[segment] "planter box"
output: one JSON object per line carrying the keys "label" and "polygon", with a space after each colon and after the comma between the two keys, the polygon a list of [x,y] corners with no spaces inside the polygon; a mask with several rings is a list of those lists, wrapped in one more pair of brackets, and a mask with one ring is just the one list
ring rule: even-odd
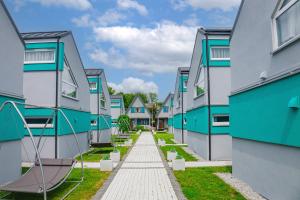
{"label": "planter box", "polygon": [[165,140],[163,140],[159,139],[158,141],[158,145],[161,146],[165,146],[166,144]]}
{"label": "planter box", "polygon": [[174,161],[172,160],[176,159],[177,155],[177,152],[168,151],[167,154],[167,160],[170,161]]}
{"label": "planter box", "polygon": [[180,170],[184,171],[185,169],[185,160],[183,159],[174,159],[172,162],[172,167],[174,171],[178,171]]}
{"label": "planter box", "polygon": [[103,171],[112,171],[113,169],[113,164],[112,160],[100,160],[100,170]]}
{"label": "planter box", "polygon": [[114,162],[119,162],[120,160],[120,152],[110,152],[110,159]]}

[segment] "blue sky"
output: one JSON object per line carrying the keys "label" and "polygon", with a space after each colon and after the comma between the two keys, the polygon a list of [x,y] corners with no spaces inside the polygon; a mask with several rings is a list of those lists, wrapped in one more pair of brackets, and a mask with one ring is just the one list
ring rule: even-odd
{"label": "blue sky", "polygon": [[4,0],[21,32],[64,30],[71,30],[76,40],[84,65],[88,68],[104,68],[109,84],[119,91],[130,92],[158,92],[159,97],[162,101],[168,93],[174,90],[177,67],[189,66],[197,28],[202,27],[232,27],[240,0]]}

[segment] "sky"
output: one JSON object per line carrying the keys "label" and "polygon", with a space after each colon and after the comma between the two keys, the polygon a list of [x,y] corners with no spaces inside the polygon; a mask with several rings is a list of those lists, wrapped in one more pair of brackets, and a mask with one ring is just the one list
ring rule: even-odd
{"label": "sky", "polygon": [[75,38],[81,57],[86,68],[103,68],[108,82],[115,90],[125,92],[158,92],[159,99],[163,100],[169,93],[174,91],[177,67],[189,67],[197,29],[201,27],[211,28],[216,27],[232,27],[241,0],[4,0],[20,32],[43,31],[71,30]]}

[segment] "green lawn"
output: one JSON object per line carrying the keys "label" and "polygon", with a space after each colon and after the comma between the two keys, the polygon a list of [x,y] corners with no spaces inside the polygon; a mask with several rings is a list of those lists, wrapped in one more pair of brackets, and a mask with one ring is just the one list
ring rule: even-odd
{"label": "green lawn", "polygon": [[[97,147],[93,148],[88,152],[83,154],[83,161],[86,162],[99,162],[102,158],[103,156],[108,154],[114,150],[114,147],[102,147],[96,148]],[[120,152],[121,156],[121,160],[126,153],[127,153],[129,147],[119,146],[117,148]],[[80,158],[79,156],[75,159],[80,160]]]}
{"label": "green lawn", "polygon": [[188,168],[184,171],[173,171],[181,187],[184,194],[188,200],[246,200],[243,196],[217,177],[214,173],[221,172],[231,172],[231,167],[207,167],[203,168]]}
{"label": "green lawn", "polygon": [[197,160],[194,156],[190,154],[185,151],[184,150],[182,147],[178,146],[160,146],[161,151],[162,150],[165,157],[166,159],[167,157],[167,151],[172,151],[170,150],[175,149],[179,155],[183,157],[185,160],[186,161],[197,161]]}
{"label": "green lawn", "polygon": [[154,136],[156,142],[158,142],[158,139],[162,139],[165,140],[166,144],[175,144],[172,139],[174,139],[174,135],[172,134],[170,134],[166,132],[159,132],[161,133],[156,133]]}
{"label": "green lawn", "polygon": [[131,133],[130,137],[133,141],[133,144],[136,142],[139,137],[139,133],[138,135],[136,132],[132,134]]}
{"label": "green lawn", "polygon": [[[101,187],[106,179],[108,178],[110,173],[108,172],[100,172],[100,170],[96,169],[84,169],[84,173],[85,177],[83,182],[65,199],[70,200],[88,200],[92,198]],[[62,198],[74,185],[74,183],[70,183],[66,182],[67,183],[63,183],[60,187],[53,191],[48,193],[47,197],[51,200],[58,200]],[[19,200],[29,199],[32,200],[41,200],[43,199],[43,195],[30,194],[18,193],[13,193],[9,195],[6,199]],[[74,169],[71,174],[70,179],[69,177],[68,181],[76,180],[80,179],[81,169]],[[4,193],[0,191],[0,196],[3,196]]]}

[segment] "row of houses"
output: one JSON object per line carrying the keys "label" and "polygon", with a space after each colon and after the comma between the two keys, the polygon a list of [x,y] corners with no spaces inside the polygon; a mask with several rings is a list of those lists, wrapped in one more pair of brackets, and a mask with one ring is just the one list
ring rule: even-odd
{"label": "row of houses", "polygon": [[1,43],[0,52],[0,170],[0,184],[15,180],[21,175],[21,163],[25,161],[34,161],[37,153],[32,142],[27,126],[30,130],[41,157],[57,159],[62,158],[73,158],[79,154],[74,134],[77,135],[79,147],[82,152],[88,151],[91,143],[106,143],[110,142],[112,130],[112,118],[117,119],[118,115],[112,110],[116,109],[114,97],[110,97],[104,71],[100,69],[85,69],[71,31],[36,32],[20,33],[10,15],[4,3],[0,0],[0,39]]}
{"label": "row of houses", "polygon": [[233,176],[238,178],[250,185],[255,191],[268,199],[288,199],[295,200],[300,198],[300,142],[300,114],[299,110],[300,106],[300,4],[300,0],[242,0],[233,29],[225,29],[221,28],[211,29],[200,28],[197,32],[190,68],[178,68],[174,94],[171,105],[165,102],[164,106],[169,106],[168,117],[168,128],[178,142],[186,143],[199,155],[208,160],[232,160]]}

